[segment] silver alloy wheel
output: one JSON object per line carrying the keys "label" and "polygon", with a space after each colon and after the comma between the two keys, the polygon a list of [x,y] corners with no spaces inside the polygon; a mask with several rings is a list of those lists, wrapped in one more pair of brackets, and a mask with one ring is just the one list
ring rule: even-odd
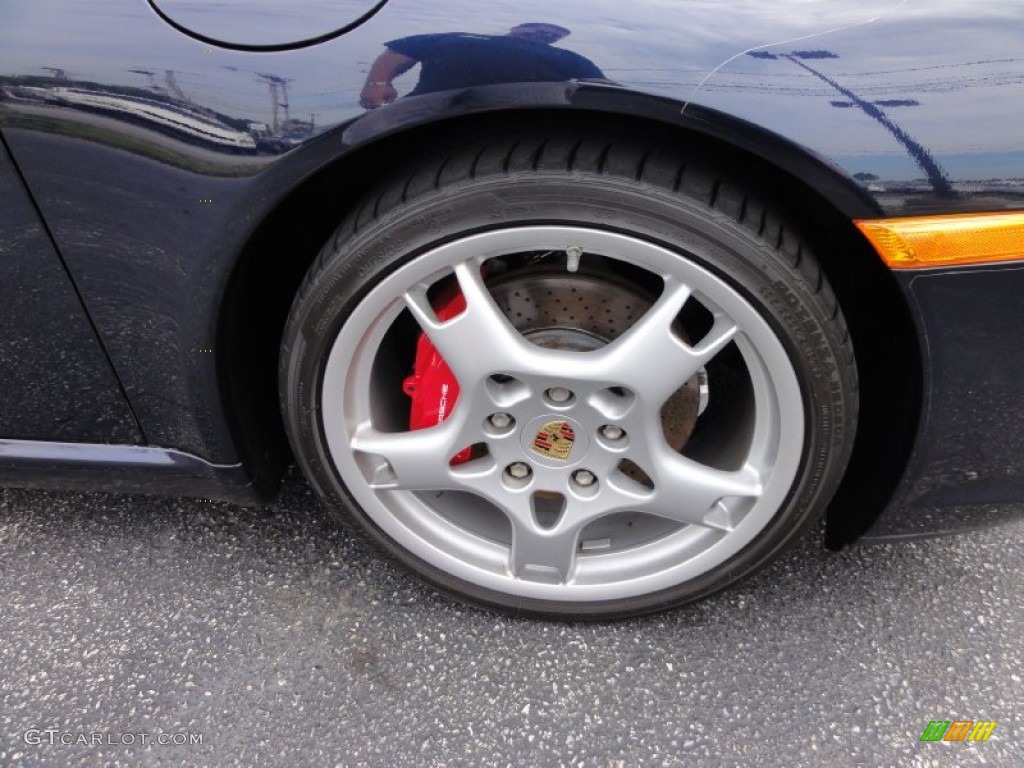
{"label": "silver alloy wheel", "polygon": [[[694,579],[731,559],[763,531],[783,506],[798,474],[804,445],[804,411],[800,386],[787,352],[766,320],[736,289],[688,257],[635,237],[579,227],[527,226],[486,232],[451,241],[405,262],[368,291],[344,323],[327,357],[320,398],[322,426],[332,461],[353,498],[384,533],[425,562],[470,583],[513,596],[565,602],[607,601],[650,594]],[[489,259],[530,252],[564,252],[578,247],[586,260],[619,260],[659,278],[663,287],[650,309],[625,334],[594,350],[549,349],[536,345],[513,328],[487,289],[481,268]],[[378,354],[391,328],[405,311],[411,313],[456,375],[462,391],[447,421],[428,429],[403,432],[380,406]],[[673,450],[664,436],[661,406],[683,384],[730,346],[737,351],[749,380],[750,406],[715,455],[698,460]],[[453,273],[468,308],[452,320],[439,321],[430,304],[428,288]],[[689,345],[674,332],[673,325],[688,301],[697,301],[713,318],[707,333]],[[533,451],[534,440],[553,425],[568,429],[571,442],[566,456]],[[449,461],[466,446],[486,447],[465,464]],[[611,423],[629,438],[609,441],[602,431]],[[512,429],[495,429],[492,415],[510,415]],[[531,471],[518,478],[506,469],[524,463]],[[645,482],[623,469],[623,460],[640,469]],[[552,399],[551,390],[567,390],[572,397]]]}

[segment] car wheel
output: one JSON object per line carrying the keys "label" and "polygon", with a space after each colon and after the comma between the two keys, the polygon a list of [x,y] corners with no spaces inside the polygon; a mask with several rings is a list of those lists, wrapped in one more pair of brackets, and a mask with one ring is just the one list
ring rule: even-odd
{"label": "car wheel", "polygon": [[523,613],[579,617],[618,617],[658,610],[709,594],[762,565],[820,515],[846,466],[856,423],[857,387],[852,346],[837,302],[813,256],[790,227],[743,186],[673,150],[656,151],[599,136],[518,136],[467,145],[382,185],[341,225],[316,262],[294,303],[281,354],[282,405],[297,461],[331,507],[427,580],[470,602]]}

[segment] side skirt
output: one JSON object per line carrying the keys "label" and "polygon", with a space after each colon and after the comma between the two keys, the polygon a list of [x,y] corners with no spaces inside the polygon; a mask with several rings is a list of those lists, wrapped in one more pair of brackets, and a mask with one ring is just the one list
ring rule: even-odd
{"label": "side skirt", "polygon": [[173,449],[139,446],[54,442],[0,439],[0,486],[212,498],[242,505],[258,505],[267,501],[268,496],[256,490],[241,463],[231,464],[213,464],[199,457]]}

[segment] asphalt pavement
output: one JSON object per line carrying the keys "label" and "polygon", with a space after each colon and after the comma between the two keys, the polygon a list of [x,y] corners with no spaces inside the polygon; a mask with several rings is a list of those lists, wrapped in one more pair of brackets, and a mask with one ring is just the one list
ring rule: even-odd
{"label": "asphalt pavement", "polygon": [[[193,500],[0,489],[0,766],[388,766],[597,766],[1020,766],[1024,757],[1024,600],[1024,522],[956,537],[824,552],[815,534],[742,585],[693,606],[649,618],[604,624],[564,624],[499,616],[453,603],[351,537],[329,519],[303,481],[291,475],[278,502],[262,509]],[[921,734],[932,720],[996,720],[987,742],[921,742]]]}

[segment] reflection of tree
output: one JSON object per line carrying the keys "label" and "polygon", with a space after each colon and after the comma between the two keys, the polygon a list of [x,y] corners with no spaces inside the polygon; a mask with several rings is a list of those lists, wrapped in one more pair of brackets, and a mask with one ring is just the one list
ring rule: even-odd
{"label": "reflection of tree", "polygon": [[843,95],[848,101],[831,101],[832,106],[839,108],[847,108],[856,107],[880,124],[901,144],[924,172],[935,193],[942,197],[955,197],[956,194],[944,172],[926,148],[919,143],[900,127],[883,111],[880,107],[910,107],[919,106],[919,101],[908,99],[896,99],[874,102],[866,101],[828,76],[805,63],[808,59],[834,59],[839,58],[837,54],[822,50],[815,50],[776,54],[765,51],[752,51],[747,54],[755,58],[774,60],[782,58],[788,60],[830,86]]}

